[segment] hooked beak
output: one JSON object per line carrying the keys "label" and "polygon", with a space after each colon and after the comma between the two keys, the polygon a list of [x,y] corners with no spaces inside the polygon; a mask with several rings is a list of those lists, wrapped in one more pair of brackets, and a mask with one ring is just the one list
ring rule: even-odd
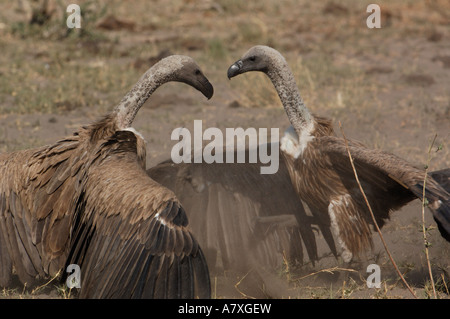
{"label": "hooked beak", "polygon": [[210,83],[207,79],[205,83],[203,83],[201,91],[205,97],[207,97],[208,101],[212,97],[214,93],[214,89],[211,83]]}
{"label": "hooked beak", "polygon": [[240,74],[241,73],[241,69],[243,65],[243,62],[240,60],[239,60],[234,63],[234,64],[230,66],[227,72],[227,75],[229,79],[230,79],[235,76]]}

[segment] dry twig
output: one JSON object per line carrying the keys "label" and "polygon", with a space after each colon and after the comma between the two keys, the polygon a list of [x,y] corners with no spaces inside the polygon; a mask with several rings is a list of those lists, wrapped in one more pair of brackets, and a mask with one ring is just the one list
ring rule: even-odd
{"label": "dry twig", "polygon": [[49,281],[42,285],[37,287],[32,290],[31,294],[35,294],[37,292],[41,289],[47,286],[60,275],[61,271],[58,271]]}
{"label": "dry twig", "polygon": [[411,288],[408,284],[400,271],[397,266],[391,254],[383,237],[380,229],[377,223],[374,215],[370,205],[368,201],[364,191],[360,183],[354,164],[353,159],[350,152],[347,139],[342,129],[341,123],[339,121],[339,126],[345,142],[346,147],[349,157],[352,168],[358,185],[363,196],[372,218],[373,222],[382,242],[390,260],[398,274],[407,288],[414,297],[414,298],[418,298],[417,297]]}
{"label": "dry twig", "polygon": [[432,274],[431,264],[430,261],[429,256],[429,252],[428,248],[430,244],[427,239],[427,229],[425,225],[425,205],[426,207],[428,201],[427,200],[425,196],[425,191],[428,173],[429,164],[431,160],[431,150],[435,142],[437,135],[436,133],[434,137],[434,138],[429,148],[427,161],[425,169],[422,198],[422,229],[425,249],[425,253],[430,279],[433,291],[434,298],[437,299],[437,297],[434,280]]}
{"label": "dry twig", "polygon": [[245,298],[250,299],[255,299],[257,298],[248,295],[241,291],[238,287],[241,283],[252,270],[252,269],[244,275],[235,285],[235,289]]}
{"label": "dry twig", "polygon": [[342,268],[338,267],[334,267],[332,268],[322,269],[316,272],[308,274],[304,276],[297,278],[293,279],[293,281],[301,280],[309,277],[312,276],[316,275],[320,273],[324,273],[324,272],[332,274],[336,271],[344,271],[353,272],[357,272],[356,270],[352,269]]}

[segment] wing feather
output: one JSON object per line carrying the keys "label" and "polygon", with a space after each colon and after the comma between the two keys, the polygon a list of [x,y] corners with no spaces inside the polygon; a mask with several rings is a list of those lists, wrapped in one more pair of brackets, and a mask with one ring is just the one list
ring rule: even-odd
{"label": "wing feather", "polygon": [[[72,249],[68,263],[80,264],[82,275],[80,298],[155,298],[166,297],[171,298],[184,297],[193,298],[196,285],[207,289],[201,292],[201,297],[210,297],[208,268],[202,257],[201,250],[188,228],[186,214],[173,193],[148,177],[137,159],[136,150],[136,136],[130,131],[117,132],[110,140],[99,148],[100,153],[89,167],[86,177],[83,195],[78,203],[80,218],[75,227]],[[198,267],[186,267],[186,264],[191,264],[197,259]],[[198,277],[208,283],[199,283],[194,279]],[[193,271],[203,272],[196,276]],[[174,285],[182,289],[173,290]],[[167,277],[176,274],[174,278]]]}
{"label": "wing feather", "polygon": [[[392,154],[378,150],[369,149],[349,141],[349,149],[355,164],[356,169],[362,185],[369,199],[378,223],[382,226],[385,219],[389,218],[389,212],[398,209],[415,198],[422,199],[425,171],[417,168],[406,161]],[[431,173],[427,178],[425,190],[425,196],[429,203],[429,207],[443,237],[450,241],[450,195],[438,182],[434,180]],[[336,137],[320,137],[321,151],[333,158],[333,165],[342,178],[343,182],[347,183],[349,189],[354,189],[357,193],[353,172],[349,160],[346,146],[343,140]]]}
{"label": "wing feather", "polygon": [[[311,226],[311,219],[306,214],[303,206],[292,186],[284,158],[280,155],[278,173],[271,175],[262,175],[260,171],[262,163],[231,164],[213,163],[187,163],[175,164],[168,160],[146,171],[150,177],[172,190],[186,209],[194,234],[203,248],[210,267],[218,267],[222,264],[225,268],[248,269],[250,264],[270,265],[275,268],[282,264],[285,252],[295,260],[303,262],[302,239],[307,250],[309,258],[313,262],[318,259],[316,239]],[[261,217],[282,215],[291,214],[296,216],[300,225],[295,226],[302,236],[293,237],[292,225],[288,227],[272,225],[269,231],[257,227],[258,221]],[[293,238],[301,241],[295,246],[290,243]],[[276,142],[271,148],[280,146]]]}

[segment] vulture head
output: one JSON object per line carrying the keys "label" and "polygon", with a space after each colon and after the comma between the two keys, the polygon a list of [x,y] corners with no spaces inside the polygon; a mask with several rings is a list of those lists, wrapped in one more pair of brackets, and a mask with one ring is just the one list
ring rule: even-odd
{"label": "vulture head", "polygon": [[195,60],[190,57],[182,55],[172,55],[161,60],[152,67],[158,73],[156,77],[161,79],[164,82],[174,81],[178,82],[182,82],[195,88],[203,94],[206,98],[210,99],[213,95],[214,92],[213,87],[209,81],[205,76],[195,61]]}
{"label": "vulture head", "polygon": [[266,73],[274,69],[274,65],[277,65],[277,61],[280,59],[285,59],[276,50],[267,46],[257,45],[248,50],[240,59],[230,66],[227,73],[229,79],[238,75],[251,71],[258,71]]}

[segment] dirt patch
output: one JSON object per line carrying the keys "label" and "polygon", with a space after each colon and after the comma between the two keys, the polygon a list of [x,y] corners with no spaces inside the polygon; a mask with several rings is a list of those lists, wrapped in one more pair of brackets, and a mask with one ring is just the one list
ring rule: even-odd
{"label": "dirt patch", "polygon": [[420,86],[427,87],[435,83],[435,81],[433,77],[428,75],[420,74],[409,74],[411,75],[404,76],[403,79],[407,84]]}

